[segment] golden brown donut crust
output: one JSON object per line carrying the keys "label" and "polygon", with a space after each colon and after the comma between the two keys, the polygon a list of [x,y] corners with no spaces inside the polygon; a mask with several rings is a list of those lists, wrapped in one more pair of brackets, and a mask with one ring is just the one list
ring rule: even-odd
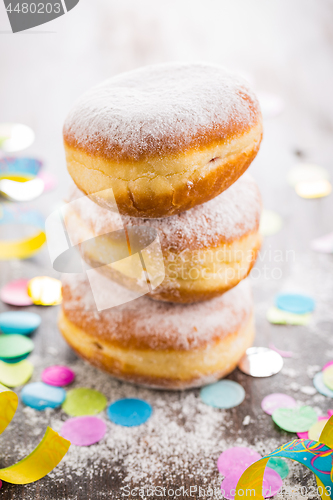
{"label": "golden brown donut crust", "polygon": [[[218,66],[207,64],[170,64],[144,68],[115,77],[87,92],[76,104],[66,120],[64,128],[64,141],[68,170],[77,186],[86,194],[92,194],[109,188],[113,189],[120,213],[136,217],[164,217],[173,215],[210,200],[225,190],[243,174],[257,154],[262,136],[262,126],[261,115],[257,99],[242,80]],[[102,199],[96,201],[107,204],[107,200]]]}
{"label": "golden brown donut crust", "polygon": [[[63,300],[62,311],[59,321],[59,327],[65,339],[79,355],[94,365],[121,379],[156,387],[175,389],[199,386],[213,381],[229,373],[233,370],[248,347],[252,344],[254,336],[252,295],[248,282],[244,281],[233,290],[216,299],[195,305],[174,305],[152,301],[145,296],[125,304],[99,312],[96,309],[88,281],[83,277],[66,277],[63,286]],[[119,285],[107,281],[105,293],[118,294]],[[101,285],[106,283],[101,279]]]}

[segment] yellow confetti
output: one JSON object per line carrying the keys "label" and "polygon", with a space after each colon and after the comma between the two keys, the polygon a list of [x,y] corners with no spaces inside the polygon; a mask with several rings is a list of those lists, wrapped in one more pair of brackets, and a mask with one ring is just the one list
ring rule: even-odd
{"label": "yellow confetti", "polygon": [[296,184],[295,190],[298,195],[303,198],[310,199],[319,198],[327,196],[331,193],[332,189],[331,183],[327,180],[323,180],[309,181],[300,182]]}
{"label": "yellow confetti", "polygon": [[62,288],[61,283],[59,280],[45,276],[36,277],[29,281],[27,290],[30,297],[34,304],[46,306],[57,305],[62,302]]}

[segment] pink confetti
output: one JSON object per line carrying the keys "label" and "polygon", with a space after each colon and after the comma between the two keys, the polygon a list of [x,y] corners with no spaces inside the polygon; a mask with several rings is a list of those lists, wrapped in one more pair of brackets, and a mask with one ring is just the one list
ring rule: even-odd
{"label": "pink confetti", "polygon": [[65,366],[60,365],[57,365],[46,368],[43,372],[42,375],[42,381],[49,385],[60,387],[69,385],[75,378],[75,373],[69,368]]}
{"label": "pink confetti", "polygon": [[333,414],[333,410],[331,409],[330,408],[327,412],[328,417],[330,418]]}
{"label": "pink confetti", "polygon": [[294,357],[294,353],[290,351],[284,351],[277,348],[271,343],[269,346],[270,348],[279,354],[284,358],[290,358]]}
{"label": "pink confetti", "polygon": [[269,415],[272,415],[276,409],[281,408],[293,408],[297,406],[295,399],[290,396],[286,394],[280,393],[272,393],[264,398],[261,403],[261,408],[262,406],[263,411]]}
{"label": "pink confetti", "polygon": [[46,171],[41,171],[38,176],[44,183],[44,192],[52,190],[57,186],[58,182],[58,180],[56,176],[50,172]]}
{"label": "pink confetti", "polygon": [[29,280],[22,279],[10,282],[3,287],[0,292],[0,296],[1,300],[7,304],[15,306],[29,306],[33,304],[33,303],[27,292],[27,289]]}
{"label": "pink confetti", "polygon": [[[281,488],[283,484],[282,480],[278,473],[274,470],[268,467],[267,466],[264,473],[263,486],[263,490],[262,490],[264,498],[270,498],[277,494]],[[236,487],[239,480],[244,471],[245,470],[236,468],[229,472],[225,479],[223,481],[221,485],[221,490],[224,497],[231,500],[234,499]]]}
{"label": "pink confetti", "polygon": [[322,371],[324,371],[328,368],[333,365],[333,360],[332,360],[328,362],[327,362],[322,369]]}
{"label": "pink confetti", "polygon": [[72,418],[66,421],[62,427],[61,434],[64,438],[69,440],[73,444],[77,446],[89,446],[98,442],[105,436],[107,428],[106,424],[101,419],[94,416],[82,416]]}
{"label": "pink confetti", "polygon": [[228,449],[219,456],[217,463],[217,467],[219,471],[223,476],[227,476],[235,467],[236,463],[238,469],[242,469],[244,471],[252,464],[262,458],[260,454],[253,450],[249,448],[243,447],[234,447]]}

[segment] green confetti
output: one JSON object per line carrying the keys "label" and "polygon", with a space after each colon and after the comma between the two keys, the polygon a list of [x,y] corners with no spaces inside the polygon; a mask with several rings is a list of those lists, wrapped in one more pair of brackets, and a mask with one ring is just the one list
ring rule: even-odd
{"label": "green confetti", "polygon": [[303,406],[299,408],[279,408],[275,410],[272,416],[273,421],[282,429],[288,432],[296,433],[299,432],[306,432],[310,429],[313,424],[317,422],[317,415],[314,409],[308,406]]}
{"label": "green confetti", "polygon": [[5,361],[23,356],[30,353],[33,349],[34,345],[31,339],[23,335],[17,334],[10,334],[8,335],[4,334],[0,336],[0,359]]}
{"label": "green confetti", "polygon": [[289,472],[289,468],[287,463],[282,459],[277,457],[278,458],[270,458],[267,464],[268,467],[276,471],[280,476],[282,480],[286,478],[288,476]]}
{"label": "green confetti", "polygon": [[91,415],[95,415],[99,413],[104,410],[107,404],[107,400],[105,396],[98,391],[92,389],[86,388],[79,388],[68,391],[66,398],[62,406],[63,411],[69,415],[75,417],[80,416]]}
{"label": "green confetti", "polygon": [[266,317],[269,322],[273,324],[279,324],[292,325],[305,326],[309,324],[311,317],[311,313],[301,314],[296,314],[281,310],[275,307],[270,307],[267,312]]}

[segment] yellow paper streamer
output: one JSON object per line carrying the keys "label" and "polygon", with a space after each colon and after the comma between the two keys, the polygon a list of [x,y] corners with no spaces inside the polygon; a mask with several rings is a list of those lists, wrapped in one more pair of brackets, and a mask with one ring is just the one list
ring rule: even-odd
{"label": "yellow paper streamer", "polygon": [[[13,484],[27,484],[38,480],[45,476],[55,468],[60,462],[67,452],[70,446],[70,442],[48,427],[42,440],[35,450],[25,458],[17,463],[9,467],[0,470],[0,479]],[[0,384],[0,434],[4,431],[14,417],[18,404],[18,398],[16,394],[4,386]]]}
{"label": "yellow paper streamer", "polygon": [[[265,469],[270,457],[278,456],[288,458],[303,464],[315,473],[318,488],[318,492],[323,500],[331,500],[333,497],[333,469],[332,465],[333,449],[333,415],[326,424],[322,432],[318,441],[299,439],[286,444],[264,457],[247,468],[239,480],[236,489],[234,500],[243,500],[248,496],[254,497],[258,500],[264,500],[262,493],[263,481]],[[325,461],[326,469],[321,464],[322,470],[318,469],[310,463],[315,458],[320,458]],[[318,477],[324,470],[327,470],[322,477],[323,481]],[[330,470],[330,476],[326,475]],[[323,482],[326,481],[326,488]]]}

